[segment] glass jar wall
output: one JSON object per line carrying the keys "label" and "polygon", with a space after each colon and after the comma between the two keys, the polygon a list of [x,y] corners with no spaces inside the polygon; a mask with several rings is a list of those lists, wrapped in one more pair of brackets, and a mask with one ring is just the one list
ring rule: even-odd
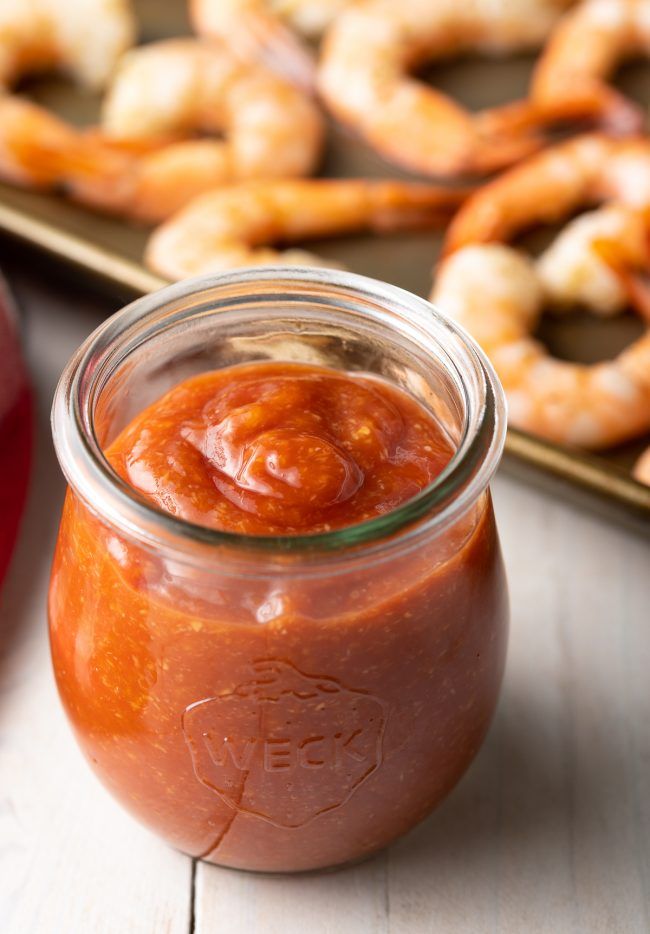
{"label": "glass jar wall", "polygon": [[[504,431],[503,399],[488,364],[472,343],[426,303],[402,291],[350,274],[305,270],[258,270],[180,284],[134,303],[95,332],[67,367],[54,404],[56,449],[70,485],[52,574],[50,613],[52,654],[59,692],[80,744],[97,775],[133,814],[171,843],[193,855],[227,866],[269,871],[309,870],[362,858],[408,830],[434,808],[467,768],[487,731],[496,703],[504,664],[508,598],[488,487],[502,450]],[[103,453],[136,414],[181,380],[196,374],[254,360],[300,362],[383,376],[427,405],[454,446],[454,457],[433,484],[387,515],[330,532],[293,536],[242,536],[187,523],[154,507],[113,472]]]}

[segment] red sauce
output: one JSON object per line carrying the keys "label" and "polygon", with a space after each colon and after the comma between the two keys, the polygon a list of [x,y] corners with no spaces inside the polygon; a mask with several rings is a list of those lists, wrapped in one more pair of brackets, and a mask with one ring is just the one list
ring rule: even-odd
{"label": "red sauce", "polygon": [[159,506],[177,517],[213,528],[250,535],[277,535],[321,532],[355,524],[393,510],[432,482],[450,459],[454,450],[435,420],[415,399],[384,381],[304,365],[257,364],[200,375],[181,384],[133,421],[106,453],[119,475]]}
{"label": "red sauce", "polygon": [[[233,572],[226,549],[197,565],[171,553],[154,553],[101,522],[71,493],[66,504],[54,566],[50,602],[52,652],[60,693],[80,742],[97,773],[133,813],[176,846],[220,864],[262,870],[305,870],[360,858],[394,839],[427,814],[456,782],[480,746],[495,705],[503,667],[507,619],[505,583],[489,497],[485,494],[455,525],[388,560],[345,561],[334,551],[323,573],[309,573],[300,555],[287,554],[282,565],[265,563],[264,552],[254,573]],[[295,535],[338,528],[389,512],[427,485],[449,461],[453,448],[431,414],[403,391],[374,378],[287,364],[254,364],[190,378],[151,406],[128,426],[106,452],[117,472],[145,496],[176,516],[215,528],[251,534]]]}
{"label": "red sauce", "polygon": [[32,440],[31,396],[17,338],[13,316],[8,306],[3,286],[0,281],[0,517],[0,585],[4,577],[11,558],[25,499],[30,469]]}

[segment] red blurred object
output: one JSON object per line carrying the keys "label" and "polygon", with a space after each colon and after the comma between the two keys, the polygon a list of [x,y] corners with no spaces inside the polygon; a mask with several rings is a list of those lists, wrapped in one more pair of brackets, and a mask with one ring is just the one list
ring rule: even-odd
{"label": "red blurred object", "polygon": [[32,427],[32,397],[26,369],[21,353],[18,332],[16,311],[4,281],[0,277],[0,586],[4,579],[14,546],[26,496],[31,463],[33,434]]}

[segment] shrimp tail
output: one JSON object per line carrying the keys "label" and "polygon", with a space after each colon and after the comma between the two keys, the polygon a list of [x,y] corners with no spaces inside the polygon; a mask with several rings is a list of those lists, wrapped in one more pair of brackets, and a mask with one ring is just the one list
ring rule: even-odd
{"label": "shrimp tail", "polygon": [[275,18],[263,18],[259,15],[244,18],[241,31],[247,31],[247,39],[241,42],[246,46],[247,58],[251,44],[257,49],[260,61],[273,71],[284,76],[289,81],[308,93],[313,93],[315,86],[316,63],[311,50],[299,37]]}
{"label": "shrimp tail", "polygon": [[474,191],[473,187],[452,187],[398,183],[394,186],[381,183],[373,186],[371,182],[368,189],[372,210],[372,230],[378,233],[400,230],[424,229],[444,226],[460,206]]}
{"label": "shrimp tail", "polygon": [[616,91],[606,88],[594,87],[591,92],[586,92],[558,101],[543,102],[531,100],[518,101],[484,113],[480,118],[482,128],[494,136],[514,140],[518,139],[531,145],[535,142],[541,147],[544,135],[558,127],[579,122],[592,129],[600,129],[614,136],[632,136],[642,133],[645,125],[645,116],[643,108]]}
{"label": "shrimp tail", "polygon": [[627,271],[621,275],[620,279],[629,297],[631,303],[642,318],[650,325],[650,281],[647,275]]}
{"label": "shrimp tail", "polygon": [[641,107],[621,94],[610,89],[594,88],[593,93],[585,92],[560,102],[538,103],[531,103],[531,117],[533,125],[558,126],[580,122],[592,128],[599,128],[614,136],[633,136],[642,132],[645,125],[645,115]]}
{"label": "shrimp tail", "polygon": [[544,140],[534,137],[533,132],[545,128],[548,124],[548,118],[543,115],[537,105],[528,99],[524,99],[505,104],[485,111],[476,118],[479,131],[489,135],[509,139],[528,139],[529,144],[536,142],[539,146]]}
{"label": "shrimp tail", "polygon": [[190,15],[197,34],[222,39],[227,38],[228,44],[243,61],[259,61],[274,72],[283,76],[293,84],[309,93],[314,91],[316,66],[314,56],[307,44],[282,23],[278,17],[256,5],[253,10],[239,9],[234,15],[216,4],[202,0],[193,0],[190,7]]}
{"label": "shrimp tail", "polygon": [[595,241],[594,249],[615,275],[620,283],[631,305],[646,322],[650,325],[650,280],[647,272],[626,268],[610,250],[612,246],[611,242]]}
{"label": "shrimp tail", "polygon": [[33,104],[18,97],[4,96],[0,102],[0,178],[15,184],[48,189],[58,182],[65,156],[74,149],[75,134],[60,120]]}
{"label": "shrimp tail", "polygon": [[636,267],[631,267],[625,253],[624,246],[619,242],[605,237],[596,239],[593,244],[594,251],[607,266],[617,278],[631,305],[644,320],[650,324],[650,208],[645,208],[642,213],[646,231],[645,242],[646,254],[642,263],[637,263]]}
{"label": "shrimp tail", "polygon": [[557,120],[557,114],[543,111],[535,104],[528,100],[520,100],[484,112],[475,118],[476,127],[482,142],[475,155],[472,170],[484,173],[488,173],[517,163],[539,151],[547,141],[546,136],[548,130]]}
{"label": "shrimp tail", "polygon": [[47,190],[63,190],[74,199],[97,208],[117,210],[124,205],[124,198],[116,198],[121,181],[128,178],[133,159],[131,154],[103,144],[92,132],[87,134],[74,129],[36,105],[16,97],[5,97],[0,102],[0,178],[15,184]]}

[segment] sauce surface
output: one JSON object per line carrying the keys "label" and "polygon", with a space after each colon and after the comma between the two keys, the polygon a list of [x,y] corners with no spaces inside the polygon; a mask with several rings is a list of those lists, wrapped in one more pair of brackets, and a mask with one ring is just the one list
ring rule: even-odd
{"label": "sauce surface", "polygon": [[123,479],[164,510],[187,521],[225,531],[254,535],[315,533],[341,528],[390,512],[430,484],[449,461],[454,450],[432,415],[406,392],[378,378],[348,374],[313,366],[282,363],[257,363],[203,374],[182,382],[138,416],[109,448],[106,456]]}

